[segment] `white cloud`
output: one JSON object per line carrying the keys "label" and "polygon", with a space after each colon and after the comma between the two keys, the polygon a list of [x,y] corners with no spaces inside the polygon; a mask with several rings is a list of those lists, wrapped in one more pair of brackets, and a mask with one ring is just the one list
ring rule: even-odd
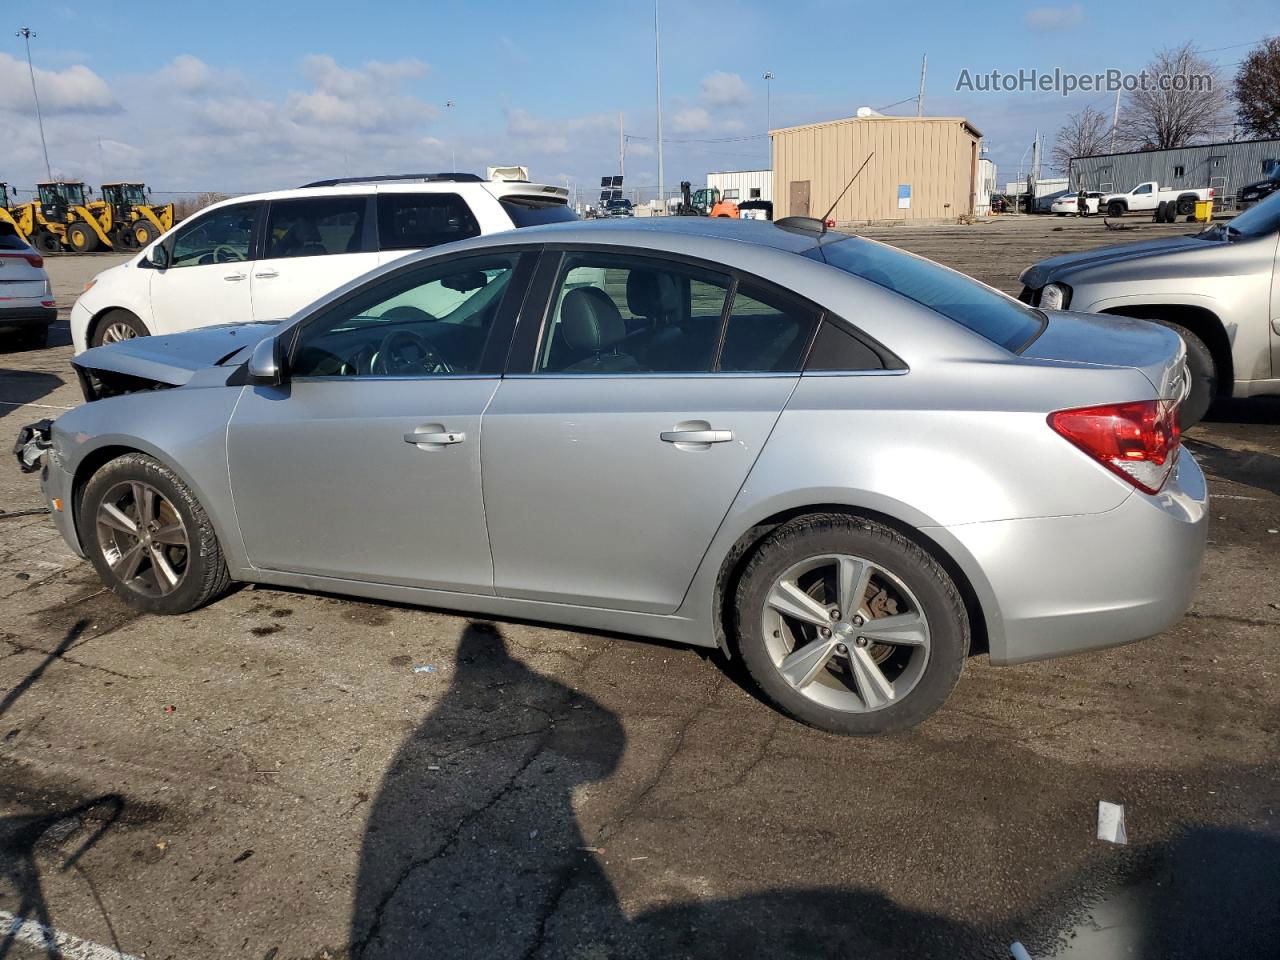
{"label": "white cloud", "polygon": [[1076,26],[1084,20],[1085,13],[1083,8],[1078,2],[1061,6],[1046,6],[1033,8],[1027,12],[1024,19],[1028,28],[1037,31],[1049,31]]}
{"label": "white cloud", "polygon": [[749,89],[738,73],[715,72],[702,79],[702,96],[706,103],[713,107],[741,106],[747,103],[751,96]]}
{"label": "white cloud", "polygon": [[544,119],[536,117],[524,108],[512,107],[506,109],[507,131],[518,149],[545,155],[561,155],[580,149],[584,141],[595,139],[602,131],[612,131],[616,137],[616,117],[604,114],[593,114],[566,118]]}
{"label": "white cloud", "polygon": [[[111,112],[119,109],[119,105],[106,82],[92,70],[82,64],[75,64],[63,70],[34,69],[42,113],[51,116],[62,114]],[[0,109],[31,115],[35,112],[27,63],[5,53],[0,53]]]}
{"label": "white cloud", "polygon": [[214,71],[202,60],[190,54],[179,54],[172,59],[169,64],[160,71],[160,78],[182,92],[198,92],[208,89],[214,79]]}
{"label": "white cloud", "polygon": [[673,131],[679,133],[690,133],[707,131],[711,125],[711,117],[707,110],[701,107],[687,107],[677,111],[674,115],[671,122]]}

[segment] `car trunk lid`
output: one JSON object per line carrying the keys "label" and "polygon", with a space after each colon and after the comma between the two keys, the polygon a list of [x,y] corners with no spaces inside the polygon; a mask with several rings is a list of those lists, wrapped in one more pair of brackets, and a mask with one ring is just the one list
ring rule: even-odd
{"label": "car trunk lid", "polygon": [[1038,338],[1020,354],[1028,358],[1112,367],[1131,367],[1143,373],[1155,389],[1157,398],[1182,401],[1189,387],[1184,345],[1180,337],[1170,329],[1149,321],[1116,316],[1046,310],[1047,325]]}

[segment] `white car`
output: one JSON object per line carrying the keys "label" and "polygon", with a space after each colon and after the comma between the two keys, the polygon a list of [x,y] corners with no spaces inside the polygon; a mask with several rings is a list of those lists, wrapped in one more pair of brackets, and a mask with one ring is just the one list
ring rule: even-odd
{"label": "white car", "polygon": [[244,196],[213,204],[173,228],[125,263],[102,272],[91,281],[72,309],[70,323],[75,352],[133,337],[174,333],[218,324],[281,321],[350,280],[406,254],[446,242],[527,226],[575,219],[565,188],[524,182],[489,181],[470,174],[423,174],[321,181],[296,189]]}
{"label": "white car", "polygon": [[1214,200],[1215,190],[1209,187],[1191,188],[1178,188],[1162,187],[1156,180],[1139,184],[1129,192],[1105,194],[1101,200],[1101,207],[1110,218],[1117,218],[1132,212],[1156,212],[1164,202],[1171,206],[1169,223],[1173,216],[1188,216],[1194,212],[1196,201]]}
{"label": "white car", "polygon": [[[1074,215],[1079,215],[1078,198],[1078,193],[1068,193],[1054,200],[1051,206],[1051,212],[1059,216]],[[1099,207],[1102,193],[1095,191],[1088,191],[1086,195],[1086,216],[1096,215],[1099,211]]]}
{"label": "white car", "polygon": [[24,241],[10,222],[0,220],[0,332],[8,339],[11,333],[23,347],[38,348],[47,345],[49,325],[56,319],[57,311],[42,256]]}

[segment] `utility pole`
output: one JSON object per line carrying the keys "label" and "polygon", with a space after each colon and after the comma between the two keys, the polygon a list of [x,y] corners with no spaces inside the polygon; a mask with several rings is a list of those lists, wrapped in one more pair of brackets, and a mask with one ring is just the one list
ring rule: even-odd
{"label": "utility pole", "polygon": [[658,190],[659,209],[661,214],[666,214],[666,208],[664,192],[663,145],[662,131],[660,37],[659,22],[659,0],[654,1],[655,42],[656,113],[657,127]]}
{"label": "utility pole", "polygon": [[1113,121],[1110,136],[1110,152],[1114,154],[1116,147],[1116,140],[1120,102],[1120,89],[1121,88],[1117,87],[1113,113]]}
{"label": "utility pole", "polygon": [[16,35],[23,38],[25,43],[34,102],[48,179],[52,181],[53,179],[43,127],[42,116],[39,103],[30,50],[30,39],[38,35],[26,27],[22,27]]}
{"label": "utility pole", "polygon": [[927,53],[922,56],[922,63],[917,101],[917,117],[922,117],[924,100],[927,68]]}
{"label": "utility pole", "polygon": [[[450,133],[450,142],[452,159],[450,173],[457,173],[456,152],[456,144],[454,134],[453,124],[449,123]],[[455,106],[455,102],[450,99],[445,102],[446,111],[450,111]]]}
{"label": "utility pole", "polygon": [[625,145],[624,122],[624,114],[620,111],[619,116],[619,175],[625,177]]}
{"label": "utility pole", "polygon": [[766,71],[761,78],[766,82],[766,133],[771,129],[771,81],[776,77],[772,71]]}

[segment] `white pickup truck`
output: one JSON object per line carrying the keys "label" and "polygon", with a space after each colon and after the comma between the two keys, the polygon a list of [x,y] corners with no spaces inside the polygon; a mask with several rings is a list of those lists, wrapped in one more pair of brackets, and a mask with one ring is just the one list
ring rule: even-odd
{"label": "white pickup truck", "polygon": [[1210,187],[1196,188],[1162,188],[1155,180],[1139,184],[1129,192],[1105,194],[1099,204],[1108,217],[1119,217],[1132,212],[1155,212],[1161,203],[1166,202],[1174,205],[1173,215],[1186,216],[1193,214],[1195,201],[1213,199],[1214,189]]}

